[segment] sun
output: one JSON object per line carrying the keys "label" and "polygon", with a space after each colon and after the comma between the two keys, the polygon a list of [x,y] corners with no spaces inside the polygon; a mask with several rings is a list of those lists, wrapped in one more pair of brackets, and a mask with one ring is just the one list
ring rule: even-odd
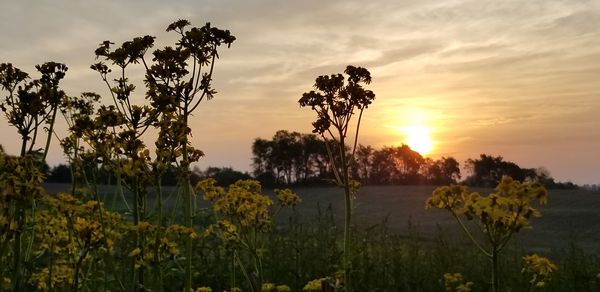
{"label": "sun", "polygon": [[427,155],[432,151],[434,147],[434,143],[430,135],[430,129],[424,126],[418,125],[413,126],[405,127],[402,131],[405,137],[404,143],[410,147],[413,150],[423,155]]}

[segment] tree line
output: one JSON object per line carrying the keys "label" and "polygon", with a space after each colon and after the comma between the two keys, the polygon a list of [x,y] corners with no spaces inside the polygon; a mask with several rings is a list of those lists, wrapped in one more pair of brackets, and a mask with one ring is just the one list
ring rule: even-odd
{"label": "tree line", "polygon": [[[459,162],[454,157],[443,157],[436,159],[424,157],[406,145],[375,147],[368,145],[358,145],[355,155],[355,159],[350,166],[351,176],[365,185],[443,185],[461,182],[469,186],[484,187],[494,187],[505,174],[520,181],[538,181],[548,188],[563,189],[574,189],[576,185],[570,182],[557,182],[545,168],[523,168],[513,162],[507,161],[501,156],[482,154],[477,158],[470,158],[465,161],[462,170]],[[226,186],[240,179],[255,178],[267,186],[290,185],[294,184],[305,185],[330,184],[334,177],[324,140],[313,134],[306,134],[293,131],[278,130],[271,139],[256,138],[252,144],[252,173],[247,173],[238,171],[229,167],[209,167],[203,170],[195,166],[191,173],[191,178],[193,182],[209,177],[215,178],[220,185]],[[70,183],[71,179],[70,167],[64,163],[51,168],[45,167],[48,182]],[[177,185],[176,169],[167,169],[163,178],[163,185]],[[110,185],[116,181],[109,172],[99,170],[98,181]]]}
{"label": "tree line", "polygon": [[[492,187],[498,184],[503,175],[508,175],[520,181],[539,181],[549,188],[571,189],[578,187],[570,182],[562,183],[555,180],[545,168],[522,168],[513,162],[505,161],[503,157],[482,154],[477,158],[468,159],[464,164],[464,170],[467,175],[463,177],[460,164],[454,157],[442,157],[438,159],[426,158],[405,144],[398,146],[385,146],[378,148],[368,145],[359,145],[350,166],[351,176],[365,185],[443,185],[461,182],[467,185],[481,187]],[[293,184],[307,184],[326,183],[333,180],[334,175],[328,157],[326,141],[313,134],[307,134],[278,130],[271,139],[256,138],[252,145],[252,175],[266,185]],[[340,153],[331,153],[335,157]],[[336,147],[330,147],[335,152]]]}

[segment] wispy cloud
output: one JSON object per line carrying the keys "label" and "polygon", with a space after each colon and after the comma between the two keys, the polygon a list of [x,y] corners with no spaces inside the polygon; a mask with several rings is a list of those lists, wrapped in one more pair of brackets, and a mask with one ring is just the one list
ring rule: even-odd
{"label": "wispy cloud", "polygon": [[[212,0],[199,2],[188,0],[167,3],[163,1],[90,1],[45,0],[5,3],[0,12],[0,58],[31,72],[35,64],[49,60],[64,61],[70,66],[64,88],[71,94],[91,90],[107,95],[107,91],[89,66],[94,60],[93,51],[99,42],[109,39],[119,43],[139,35],[158,35],[159,47],[174,40],[174,36],[163,31],[167,24],[178,18],[188,18],[197,26],[209,21],[220,27],[230,29],[237,39],[232,48],[223,51],[216,69],[215,87],[219,92],[216,99],[204,105],[195,117],[195,143],[209,154],[204,163],[228,165],[248,169],[250,141],[257,136],[267,137],[280,128],[309,132],[312,113],[298,109],[297,100],[303,92],[309,90],[318,75],[341,72],[348,63],[370,68],[374,78],[372,86],[378,98],[365,116],[364,143],[380,144],[384,141],[393,141],[381,126],[395,123],[401,108],[418,108],[431,113],[433,122],[445,131],[436,133],[448,149],[439,153],[455,153],[461,159],[484,152],[532,154],[527,160],[544,165],[553,143],[571,143],[572,147],[600,142],[600,137],[589,132],[599,129],[597,114],[600,109],[600,84],[596,81],[600,73],[600,29],[600,2],[589,0],[512,0],[490,1],[473,0],[373,1],[340,1]],[[560,178],[569,178],[576,164],[569,169],[553,171]],[[600,181],[600,177],[581,174],[581,181]],[[0,124],[0,134],[12,135],[13,130]],[[54,162],[60,161],[60,151],[55,151],[52,158]],[[539,148],[537,152],[526,150],[534,145]],[[571,163],[553,156],[557,162]]]}

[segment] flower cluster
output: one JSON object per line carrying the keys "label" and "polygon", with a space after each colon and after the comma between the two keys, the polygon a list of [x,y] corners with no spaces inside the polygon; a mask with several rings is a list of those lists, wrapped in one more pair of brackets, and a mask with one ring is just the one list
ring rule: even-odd
{"label": "flower cluster", "polygon": [[227,220],[220,220],[217,223],[210,225],[205,231],[203,235],[207,237],[212,236],[218,238],[225,243],[226,247],[234,246],[239,242],[240,236],[238,232],[238,228]]}
{"label": "flower cluster", "polygon": [[538,201],[541,206],[547,203],[547,191],[540,183],[521,183],[505,175],[494,192],[487,196],[483,196],[476,192],[470,193],[465,186],[454,185],[437,188],[426,202],[426,208],[434,208],[447,209],[456,216],[463,215],[469,220],[477,218],[482,227],[484,232],[489,233],[495,243],[502,244],[509,239],[512,233],[529,226],[529,218],[534,217],[540,217],[541,213],[531,205],[534,201]]}
{"label": "flower cluster", "polygon": [[176,224],[161,228],[146,221],[141,221],[135,226],[131,226],[131,231],[142,234],[147,238],[152,238],[152,240],[146,240],[143,245],[136,246],[128,252],[127,256],[134,259],[135,268],[147,267],[151,267],[159,263],[161,258],[172,258],[180,254],[180,244],[177,242],[183,242],[186,238],[195,239],[200,238],[195,230],[181,225]]}
{"label": "flower cluster", "polygon": [[212,203],[213,212],[224,216],[233,222],[237,222],[243,227],[255,228],[262,231],[267,231],[271,225],[271,217],[269,212],[269,208],[272,204],[272,200],[267,196],[262,194],[260,183],[254,180],[241,180],[229,186],[227,191],[220,187],[216,186],[216,180],[212,179],[207,179],[198,183],[197,187],[204,192],[204,198]]}
{"label": "flower cluster", "polygon": [[75,274],[85,266],[93,264],[91,259],[95,254],[113,252],[114,243],[122,238],[128,229],[128,225],[119,214],[105,210],[102,204],[94,200],[83,202],[69,194],[61,193],[55,196],[45,195],[39,201],[47,207],[35,213],[34,222],[45,222],[34,226],[36,244],[32,252],[36,258],[47,258],[51,260],[41,263],[32,274],[29,282],[39,290],[51,290],[59,287],[77,285],[75,281]]}
{"label": "flower cluster", "polygon": [[261,292],[290,292],[291,290],[291,288],[289,286],[285,285],[276,285],[272,283],[264,283],[261,288]]}
{"label": "flower cluster", "polygon": [[278,205],[287,207],[289,206],[293,207],[300,203],[302,201],[300,197],[290,189],[275,189],[274,191],[276,196]]}
{"label": "flower cluster", "polygon": [[538,288],[545,288],[550,281],[552,276],[559,268],[551,261],[547,258],[534,254],[532,255],[528,255],[523,257],[524,263],[524,267],[521,272],[531,275],[530,284]]}
{"label": "flower cluster", "polygon": [[465,282],[465,280],[462,274],[458,273],[445,273],[444,276],[444,286],[446,291],[459,292],[467,292],[472,291],[472,290],[474,283],[472,282]]}
{"label": "flower cluster", "polygon": [[309,281],[303,288],[302,291],[313,292],[318,292],[322,291],[322,285],[323,279],[317,279]]}

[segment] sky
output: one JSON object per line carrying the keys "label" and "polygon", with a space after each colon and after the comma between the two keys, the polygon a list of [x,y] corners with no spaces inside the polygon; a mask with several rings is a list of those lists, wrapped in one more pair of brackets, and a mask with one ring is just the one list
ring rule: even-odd
{"label": "sky", "polygon": [[[222,29],[228,29],[237,39],[229,49],[221,49],[213,78],[217,97],[200,105],[192,119],[193,145],[206,153],[199,166],[229,166],[241,170],[251,170],[251,144],[256,137],[269,138],[279,129],[309,133],[315,116],[309,109],[299,107],[298,100],[304,92],[310,91],[317,76],[342,72],[348,64],[365,67],[371,72],[374,81],[367,87],[377,94],[374,103],[364,113],[359,142],[379,147],[397,145],[407,141],[406,129],[426,129],[434,143],[429,157],[453,156],[461,162],[483,153],[503,157],[524,167],[546,167],[557,180],[600,184],[600,1],[586,0],[494,0],[469,0],[309,1],[257,0],[168,1],[148,0],[141,1],[1,0],[0,21],[0,62],[9,62],[37,78],[34,65],[49,61],[65,62],[69,68],[61,87],[71,96],[86,91],[95,91],[108,99],[109,93],[97,73],[88,68],[95,61],[93,52],[101,41],[110,40],[118,44],[137,36],[155,35],[157,47],[174,44],[175,36],[164,31],[171,22],[183,18],[198,26],[208,22]],[[0,142],[9,153],[18,154],[19,138],[14,130],[0,117]],[[55,143],[48,158],[51,165],[66,161]],[[139,82],[136,98],[143,100],[143,84]],[[141,81],[143,73],[140,68],[130,72]],[[57,131],[65,133],[64,123],[59,123]]]}

